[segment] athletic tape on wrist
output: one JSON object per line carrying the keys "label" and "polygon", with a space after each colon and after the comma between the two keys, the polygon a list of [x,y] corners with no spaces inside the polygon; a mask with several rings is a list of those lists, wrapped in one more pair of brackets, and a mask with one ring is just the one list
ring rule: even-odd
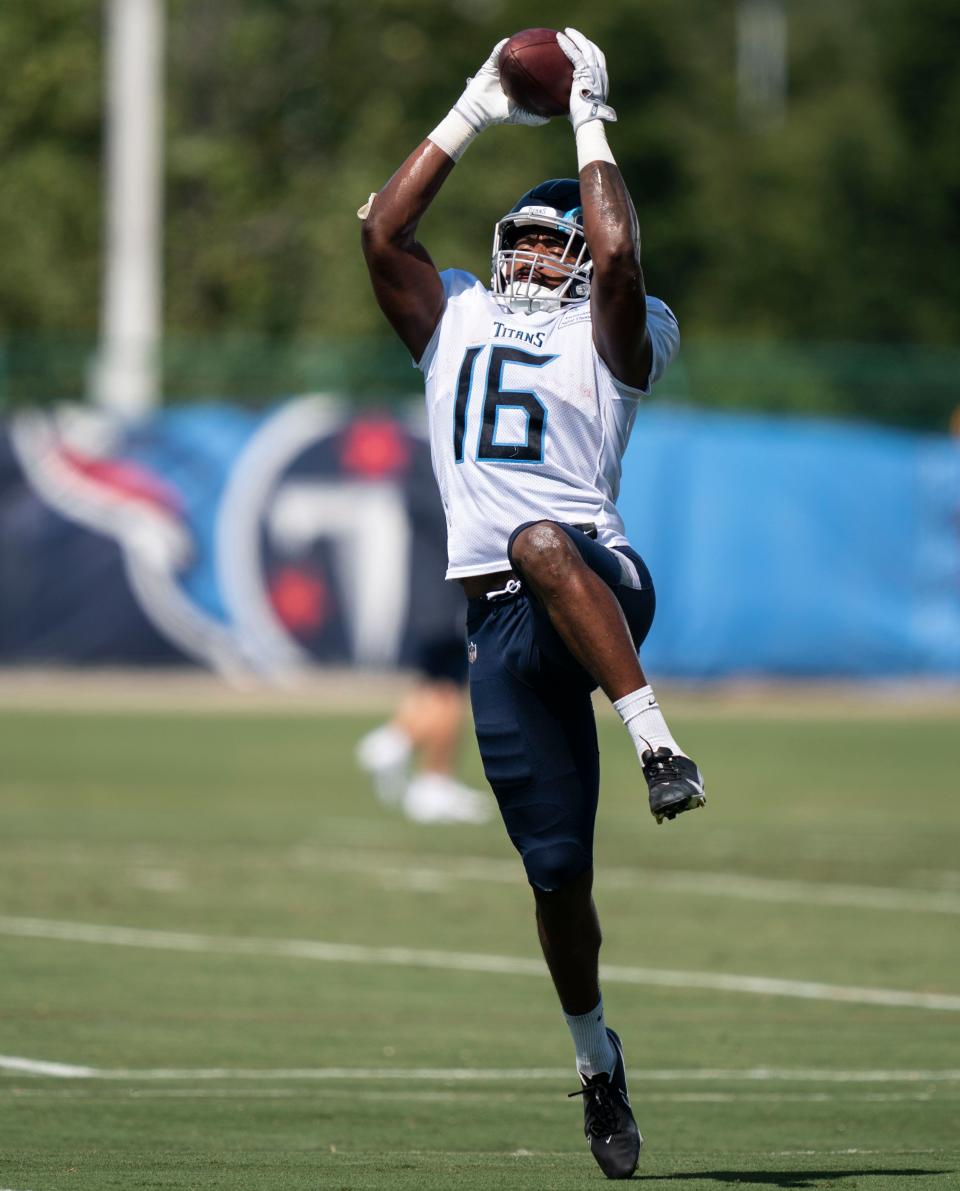
{"label": "athletic tape on wrist", "polygon": [[588,164],[595,161],[604,161],[615,165],[616,161],[607,142],[604,124],[602,120],[596,119],[585,122],[577,129],[575,133],[578,164],[578,172]]}
{"label": "athletic tape on wrist", "polygon": [[454,161],[458,161],[478,132],[456,108],[452,109],[427,137]]}

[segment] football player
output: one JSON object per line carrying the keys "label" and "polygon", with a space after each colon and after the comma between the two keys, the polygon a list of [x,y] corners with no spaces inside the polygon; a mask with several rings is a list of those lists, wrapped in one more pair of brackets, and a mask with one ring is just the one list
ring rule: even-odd
{"label": "football player", "polygon": [[495,124],[544,124],[509,100],[499,82],[497,45],[450,112],[361,210],[363,249],[378,304],[424,374],[433,463],[448,521],[448,578],[460,580],[468,597],[467,627],[471,701],[484,770],[533,889],[539,940],[573,1039],[588,1143],[600,1167],[611,1178],[631,1177],[643,1142],[629,1106],[621,1040],[606,1026],[598,979],[599,925],[592,894],[592,840],[599,785],[598,751],[590,691],[599,684],[622,718],[636,746],[654,816],[660,821],[705,804],[701,772],[671,735],[636,653],[654,618],[654,590],[645,564],[628,542],[615,506],[623,455],[639,403],[676,355],[680,331],[669,307],[645,293],[637,216],[606,138],[605,124],[617,117],[607,102],[607,71],[601,50],[574,29],[557,36],[574,69],[568,114],[575,134],[579,178],[545,182],[524,195],[495,228],[491,288],[457,268],[440,273],[416,235],[419,222],[474,137]]}

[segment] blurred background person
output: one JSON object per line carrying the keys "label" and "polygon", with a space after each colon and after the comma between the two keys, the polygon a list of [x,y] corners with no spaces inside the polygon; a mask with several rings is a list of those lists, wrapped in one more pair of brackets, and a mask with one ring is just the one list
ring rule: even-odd
{"label": "blurred background person", "polygon": [[377,795],[386,806],[399,807],[409,819],[423,823],[486,823],[494,814],[490,797],[461,783],[455,776],[468,704],[466,684],[467,658],[463,627],[465,604],[459,585],[444,583],[444,591],[436,596],[438,603],[452,605],[448,633],[441,633],[442,623],[438,617],[436,635],[420,643],[416,653],[418,678],[414,686],[402,697],[390,719],[362,738],[356,749],[358,763],[371,777]]}

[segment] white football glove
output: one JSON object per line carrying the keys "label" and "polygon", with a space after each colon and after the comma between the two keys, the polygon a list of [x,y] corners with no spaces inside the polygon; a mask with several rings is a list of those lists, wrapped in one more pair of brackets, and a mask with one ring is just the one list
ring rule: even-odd
{"label": "white football glove", "polygon": [[478,133],[495,124],[510,124],[536,126],[548,123],[548,119],[525,111],[508,98],[502,88],[498,67],[499,53],[508,39],[503,39],[496,45],[488,58],[473,77],[468,79],[466,88],[454,108]]}
{"label": "white football glove", "polygon": [[616,111],[606,103],[609,87],[605,56],[597,46],[578,31],[569,27],[557,35],[558,43],[573,66],[573,81],[570,99],[570,120],[575,132],[585,123],[591,120],[617,121]]}

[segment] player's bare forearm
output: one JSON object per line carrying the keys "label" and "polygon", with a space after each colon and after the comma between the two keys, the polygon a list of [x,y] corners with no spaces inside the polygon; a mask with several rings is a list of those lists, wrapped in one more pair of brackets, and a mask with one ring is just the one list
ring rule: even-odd
{"label": "player's bare forearm", "polygon": [[591,293],[595,339],[598,351],[618,379],[634,387],[644,387],[651,367],[651,349],[646,330],[646,297],[640,255],[640,230],[635,209],[619,168],[610,162],[594,161],[584,166],[580,173],[581,196],[584,212],[584,231],[593,262]]}
{"label": "player's bare forearm", "polygon": [[609,280],[637,281],[642,287],[642,275],[640,271],[640,238],[639,225],[635,209],[619,168],[614,164],[603,161],[593,161],[584,166],[580,173],[580,184],[586,237],[594,263],[594,276],[600,275]]}
{"label": "player's bare forearm", "polygon": [[419,360],[431,337],[443,310],[444,298],[442,283],[436,268],[426,249],[415,239],[418,224],[452,169],[455,162],[427,138],[406,160],[372,201],[362,225],[362,247],[377,301],[390,323],[415,358]]}
{"label": "player's bare forearm", "polygon": [[364,223],[363,232],[364,244],[378,249],[385,244],[397,244],[402,247],[412,242],[417,226],[454,166],[454,161],[429,139],[425,139],[408,157],[374,198]]}

